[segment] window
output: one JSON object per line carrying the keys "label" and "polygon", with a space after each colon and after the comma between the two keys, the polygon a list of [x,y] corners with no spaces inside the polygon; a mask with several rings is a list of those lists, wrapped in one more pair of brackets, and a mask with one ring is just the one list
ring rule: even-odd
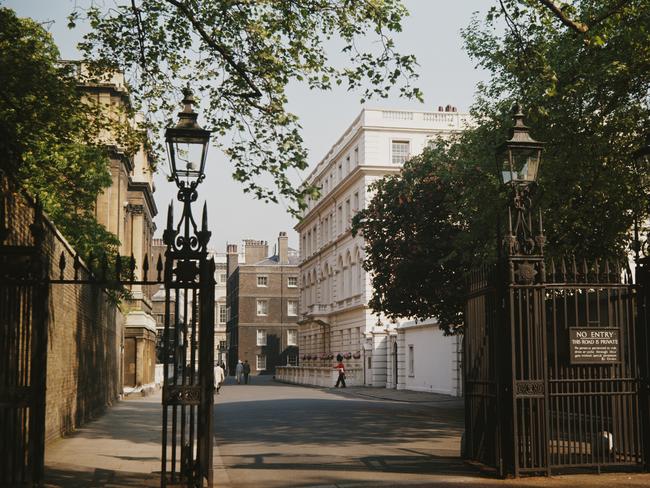
{"label": "window", "polygon": [[410,150],[408,141],[392,141],[392,163],[398,165],[402,164],[409,158],[409,154]]}
{"label": "window", "polygon": [[266,329],[257,329],[257,338],[256,345],[259,346],[266,346],[267,344],[267,333]]}
{"label": "window", "polygon": [[342,163],[339,163],[338,166],[338,180],[339,182],[342,180],[343,176],[343,172]]}
{"label": "window", "polygon": [[345,200],[345,218],[346,228],[349,227],[352,216],[351,212],[351,208],[350,199]]}
{"label": "window", "polygon": [[359,151],[358,147],[354,149],[354,165],[357,166],[359,165]]}
{"label": "window", "polygon": [[298,355],[296,354],[288,354],[287,357],[287,365],[292,366],[297,366],[298,364]]}
{"label": "window", "polygon": [[226,307],[223,305],[219,305],[219,309],[218,322],[221,324],[225,323],[227,319],[226,311]]}
{"label": "window", "polygon": [[264,276],[257,276],[257,286],[260,287],[267,287],[268,285],[268,276]]}
{"label": "window", "polygon": [[262,354],[256,356],[256,367],[257,371],[261,371],[266,370],[266,356]]}
{"label": "window", "polygon": [[408,375],[410,376],[414,376],[414,346],[409,344],[408,349]]}
{"label": "window", "polygon": [[219,282],[223,284],[225,284],[227,281],[227,274],[225,273],[221,273],[219,276]]}
{"label": "window", "polygon": [[345,162],[345,172],[346,174],[349,173],[350,169],[350,156],[347,156]]}
{"label": "window", "polygon": [[339,205],[338,208],[338,225],[337,225],[339,235],[343,230],[342,224],[343,222],[343,210],[342,205]]}
{"label": "window", "polygon": [[264,299],[258,299],[257,302],[257,315],[260,316],[264,316],[268,315],[268,300]]}
{"label": "window", "polygon": [[357,192],[354,193],[353,208],[353,212],[356,214],[359,210],[359,193]]}
{"label": "window", "polygon": [[295,329],[291,329],[287,330],[287,345],[290,346],[296,346],[298,343],[298,331]]}
{"label": "window", "polygon": [[290,316],[297,316],[298,312],[298,301],[296,300],[288,300],[287,303],[287,315]]}
{"label": "window", "polygon": [[298,277],[296,276],[289,276],[287,279],[287,287],[292,288],[297,288],[298,284]]}
{"label": "window", "polygon": [[224,351],[227,349],[226,341],[219,341],[219,350]]}

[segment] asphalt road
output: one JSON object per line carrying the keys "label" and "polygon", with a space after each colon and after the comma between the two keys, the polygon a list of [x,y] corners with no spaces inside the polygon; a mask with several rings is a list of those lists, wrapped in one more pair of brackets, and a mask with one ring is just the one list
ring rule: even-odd
{"label": "asphalt road", "polygon": [[226,385],[216,398],[215,415],[215,464],[217,485],[237,487],[269,487],[350,485],[375,486],[382,483],[422,482],[431,481],[431,475],[461,475],[468,470],[458,458],[462,428],[462,410],[446,408],[432,409],[426,406],[401,402],[368,399],[342,390],[309,388],[272,383],[268,378],[254,378],[252,385]]}

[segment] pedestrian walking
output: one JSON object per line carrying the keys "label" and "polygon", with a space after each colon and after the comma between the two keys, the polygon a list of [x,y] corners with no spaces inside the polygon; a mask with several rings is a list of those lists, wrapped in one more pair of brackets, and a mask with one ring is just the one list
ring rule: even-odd
{"label": "pedestrian walking", "polygon": [[343,363],[343,357],[339,354],[337,357],[338,364],[334,368],[338,370],[338,377],[337,381],[335,385],[338,388],[340,384],[342,388],[346,388],[345,377],[345,367]]}
{"label": "pedestrian walking", "polygon": [[224,381],[225,379],[225,373],[222,365],[218,362],[217,362],[214,368],[214,381],[215,385],[216,393],[219,394],[220,387]]}
{"label": "pedestrian walking", "polygon": [[247,360],[245,360],[243,366],[243,371],[245,384],[248,384],[249,380],[250,370],[250,365]]}
{"label": "pedestrian walking", "polygon": [[236,380],[239,385],[240,383],[241,385],[244,368],[243,364],[241,360],[238,360],[235,371]]}

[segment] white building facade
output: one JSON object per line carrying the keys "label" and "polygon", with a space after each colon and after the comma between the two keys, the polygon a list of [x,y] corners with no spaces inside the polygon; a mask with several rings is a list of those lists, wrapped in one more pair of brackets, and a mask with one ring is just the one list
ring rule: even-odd
{"label": "white building facade", "polygon": [[372,199],[371,184],[384,176],[398,173],[406,160],[422,151],[426,145],[440,137],[446,138],[463,130],[470,120],[469,115],[448,107],[435,112],[427,112],[363,109],[305,181],[322,188],[319,200],[310,201],[301,221],[295,227],[300,237],[300,285],[301,289],[299,333],[300,367],[283,368],[275,374],[280,380],[328,386],[333,378],[332,369],[337,353],[345,356],[348,384],[387,387],[395,387],[399,380],[390,364],[392,344],[396,343],[397,325],[375,315],[367,306],[372,293],[370,277],[362,267],[364,256],[364,241],[362,236],[351,236],[351,218]]}
{"label": "white building facade", "polygon": [[389,368],[397,372],[397,385],[389,385],[401,389],[438,393],[458,397],[462,397],[462,335],[445,335],[434,318],[422,322],[414,321],[402,322],[397,328],[395,337],[391,337]]}

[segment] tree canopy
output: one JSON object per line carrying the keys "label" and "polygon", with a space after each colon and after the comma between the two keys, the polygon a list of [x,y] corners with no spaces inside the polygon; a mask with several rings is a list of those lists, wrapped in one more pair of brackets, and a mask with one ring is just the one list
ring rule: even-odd
{"label": "tree canopy", "polygon": [[43,27],[30,19],[18,18],[12,10],[0,7],[0,85],[2,89],[0,100],[0,168],[18,180],[33,195],[40,199],[48,215],[80,253],[114,251],[118,240],[95,220],[93,211],[96,195],[111,182],[106,148],[100,142],[100,133],[114,123],[101,115],[101,108],[82,99],[77,88],[78,83],[68,66],[61,64],[58,50],[51,37]]}
{"label": "tree canopy", "polygon": [[[544,215],[547,238],[546,253],[552,256],[574,254],[578,257],[620,258],[627,252],[633,223],[648,218],[647,189],[648,160],[632,156],[648,145],[650,130],[650,6],[645,0],[613,1],[578,0],[564,3],[561,15],[584,26],[581,30],[571,26],[553,9],[545,1],[501,0],[483,19],[475,18],[463,32],[468,53],[491,74],[490,80],[478,87],[477,98],[471,110],[476,126],[453,140],[438,144],[406,164],[401,175],[378,182],[375,200],[355,219],[355,230],[367,237],[366,266],[373,274],[374,293],[371,306],[390,316],[437,316],[445,327],[462,325],[464,275],[477,264],[495,258],[499,216],[506,207],[506,195],[496,180],[496,147],[508,137],[510,107],[517,100],[527,109],[526,119],[534,137],[547,143],[540,172],[538,199]],[[508,28],[503,32],[499,27],[504,21]],[[391,283],[411,285],[391,287]]]}
{"label": "tree canopy", "polygon": [[[287,110],[287,86],[292,82],[304,83],[312,89],[327,90],[336,85],[361,90],[363,100],[375,96],[386,97],[395,84],[403,96],[421,98],[420,90],[414,86],[416,59],[396,51],[391,35],[401,30],[401,22],[408,13],[400,0],[223,0],[213,1],[181,0],[132,1],[104,10],[91,1],[86,9],[81,1],[69,17],[71,27],[80,19],[88,19],[92,28],[80,45],[86,61],[102,70],[114,69],[127,73],[135,101],[147,112],[154,127],[159,129],[169,124],[177,109],[181,88],[188,84],[202,99],[207,126],[215,132],[213,142],[224,151],[234,165],[233,177],[243,183],[245,190],[266,201],[277,201],[280,196],[287,199],[294,214],[304,207],[305,198],[318,192],[314,186],[294,186],[290,178],[293,169],[301,170],[307,167],[307,155],[302,140],[298,118]],[[348,61],[344,66],[334,66],[328,54],[333,49],[342,50]],[[274,184],[266,186],[261,177],[269,174]]]}

